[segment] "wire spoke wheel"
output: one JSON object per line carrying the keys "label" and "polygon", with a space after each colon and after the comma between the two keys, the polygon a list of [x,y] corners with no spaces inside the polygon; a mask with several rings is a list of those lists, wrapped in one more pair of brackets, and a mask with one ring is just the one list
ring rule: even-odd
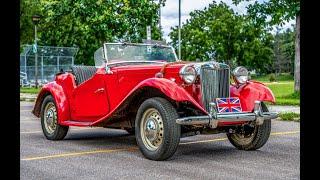
{"label": "wire spoke wheel", "polygon": [[143,115],[141,125],[140,127],[141,131],[141,135],[143,142],[147,148],[148,149],[152,151],[153,151],[157,150],[162,143],[164,134],[163,122],[162,118],[160,114],[156,109],[152,108],[146,110]]}

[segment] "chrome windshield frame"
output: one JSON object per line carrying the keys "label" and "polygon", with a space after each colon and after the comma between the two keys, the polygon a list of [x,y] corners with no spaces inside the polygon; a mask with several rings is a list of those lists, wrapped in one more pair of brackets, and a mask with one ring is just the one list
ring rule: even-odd
{"label": "chrome windshield frame", "polygon": [[152,46],[157,45],[162,47],[171,48],[173,53],[174,53],[175,58],[175,62],[180,61],[177,57],[176,53],[173,47],[168,45],[155,44],[139,43],[105,43],[103,44],[104,58],[107,66],[108,65],[121,63],[132,62],[158,62],[156,61],[149,61],[145,60],[139,61],[127,61],[111,62],[109,63],[107,51],[107,45],[125,45],[142,46]]}

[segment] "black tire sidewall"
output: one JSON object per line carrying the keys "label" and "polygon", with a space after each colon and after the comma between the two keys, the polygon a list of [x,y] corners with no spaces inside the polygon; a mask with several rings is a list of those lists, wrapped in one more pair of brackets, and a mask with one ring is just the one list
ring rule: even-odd
{"label": "black tire sidewall", "polygon": [[[252,141],[246,144],[239,142],[234,138],[233,139],[233,134],[231,134],[227,133],[227,136],[231,144],[237,148],[241,150],[255,150],[261,148],[267,141],[268,140],[271,133],[271,120],[264,120],[262,125],[256,125],[255,130]],[[263,103],[262,104],[262,109],[264,112],[268,112],[268,110],[267,106]]]}
{"label": "black tire sidewall", "polygon": [[68,130],[68,126],[62,126],[57,123],[55,131],[52,134],[48,133],[45,127],[44,122],[44,111],[46,106],[49,102],[53,102],[56,108],[56,110],[58,110],[56,104],[52,95],[47,95],[44,99],[41,106],[41,125],[43,133],[47,139],[52,140],[59,140],[64,138]]}
{"label": "black tire sidewall", "polygon": [[[176,150],[177,146],[180,140],[180,125],[176,124],[174,120],[179,117],[177,113],[173,106],[166,100],[162,98],[151,98],[142,103],[138,110],[135,123],[135,134],[137,143],[141,151],[148,159],[155,160],[163,160],[167,159],[173,155]],[[146,148],[144,144],[141,136],[140,125],[144,112],[150,108],[155,108],[160,114],[162,118],[164,131],[163,142],[156,151],[152,151]],[[168,107],[169,103],[172,107]],[[166,105],[163,104],[166,103]]]}

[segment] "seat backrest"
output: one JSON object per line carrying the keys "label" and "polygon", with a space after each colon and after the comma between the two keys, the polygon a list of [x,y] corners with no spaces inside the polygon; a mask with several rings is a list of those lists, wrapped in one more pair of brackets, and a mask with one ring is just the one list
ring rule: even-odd
{"label": "seat backrest", "polygon": [[95,66],[86,66],[74,65],[76,66],[71,66],[72,73],[74,74],[75,78],[76,85],[78,85],[82,83],[90,78],[95,74],[97,70]]}

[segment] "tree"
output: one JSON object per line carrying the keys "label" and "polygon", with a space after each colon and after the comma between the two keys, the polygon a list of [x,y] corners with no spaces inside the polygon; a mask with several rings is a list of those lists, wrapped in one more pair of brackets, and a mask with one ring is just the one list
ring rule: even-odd
{"label": "tree", "polygon": [[[254,25],[252,20],[247,16],[235,14],[232,9],[223,2],[217,4],[214,2],[203,10],[197,10],[190,13],[191,18],[182,26],[181,30],[182,42],[181,40],[182,59],[189,60],[195,60],[198,58],[202,61],[214,60],[227,63],[232,67],[238,65],[242,65],[261,72],[268,72],[272,63],[272,42],[273,36],[261,27]],[[175,47],[177,47],[178,41],[178,26],[172,29],[169,35],[172,40],[171,44]]]}
{"label": "tree", "polygon": [[41,11],[40,0],[21,0],[20,3],[20,44],[29,44],[33,43],[34,39],[34,26],[32,22],[32,15],[36,14],[40,14]]}
{"label": "tree", "polygon": [[[295,91],[300,91],[300,0],[274,0],[264,1],[262,4],[255,0],[255,2],[249,5],[247,9],[248,9],[248,13],[251,17],[255,19],[257,23],[264,23],[271,26],[274,25],[282,25],[286,22],[295,18],[296,22],[295,50],[295,66],[294,75],[295,83],[294,87]],[[253,1],[251,0],[232,0],[236,5],[243,1]],[[267,16],[271,16],[270,20],[268,20]]]}
{"label": "tree", "polygon": [[[54,0],[40,0],[39,7],[43,18],[41,19],[38,30],[39,40],[39,45],[60,46],[75,46],[80,48],[76,59],[76,63],[81,64],[93,64],[93,57],[94,51],[100,47],[103,42],[116,42],[121,41],[138,42],[142,42],[142,39],[146,39],[146,26],[151,24],[152,30],[152,39],[161,39],[161,32],[158,26],[157,27],[159,18],[157,12],[159,8],[165,1],[161,3],[145,0],[138,1],[130,0],[115,0],[111,1],[95,0],[62,0],[58,1]],[[31,35],[27,34],[25,36],[29,37]]]}
{"label": "tree", "polygon": [[294,65],[294,56],[295,46],[294,42],[295,36],[294,32],[289,28],[285,31],[280,33],[280,29],[276,28],[278,29],[276,35],[275,33],[274,50],[274,63],[275,67],[274,68],[276,72],[276,73],[289,72],[293,74],[294,72],[294,67],[291,65]]}

